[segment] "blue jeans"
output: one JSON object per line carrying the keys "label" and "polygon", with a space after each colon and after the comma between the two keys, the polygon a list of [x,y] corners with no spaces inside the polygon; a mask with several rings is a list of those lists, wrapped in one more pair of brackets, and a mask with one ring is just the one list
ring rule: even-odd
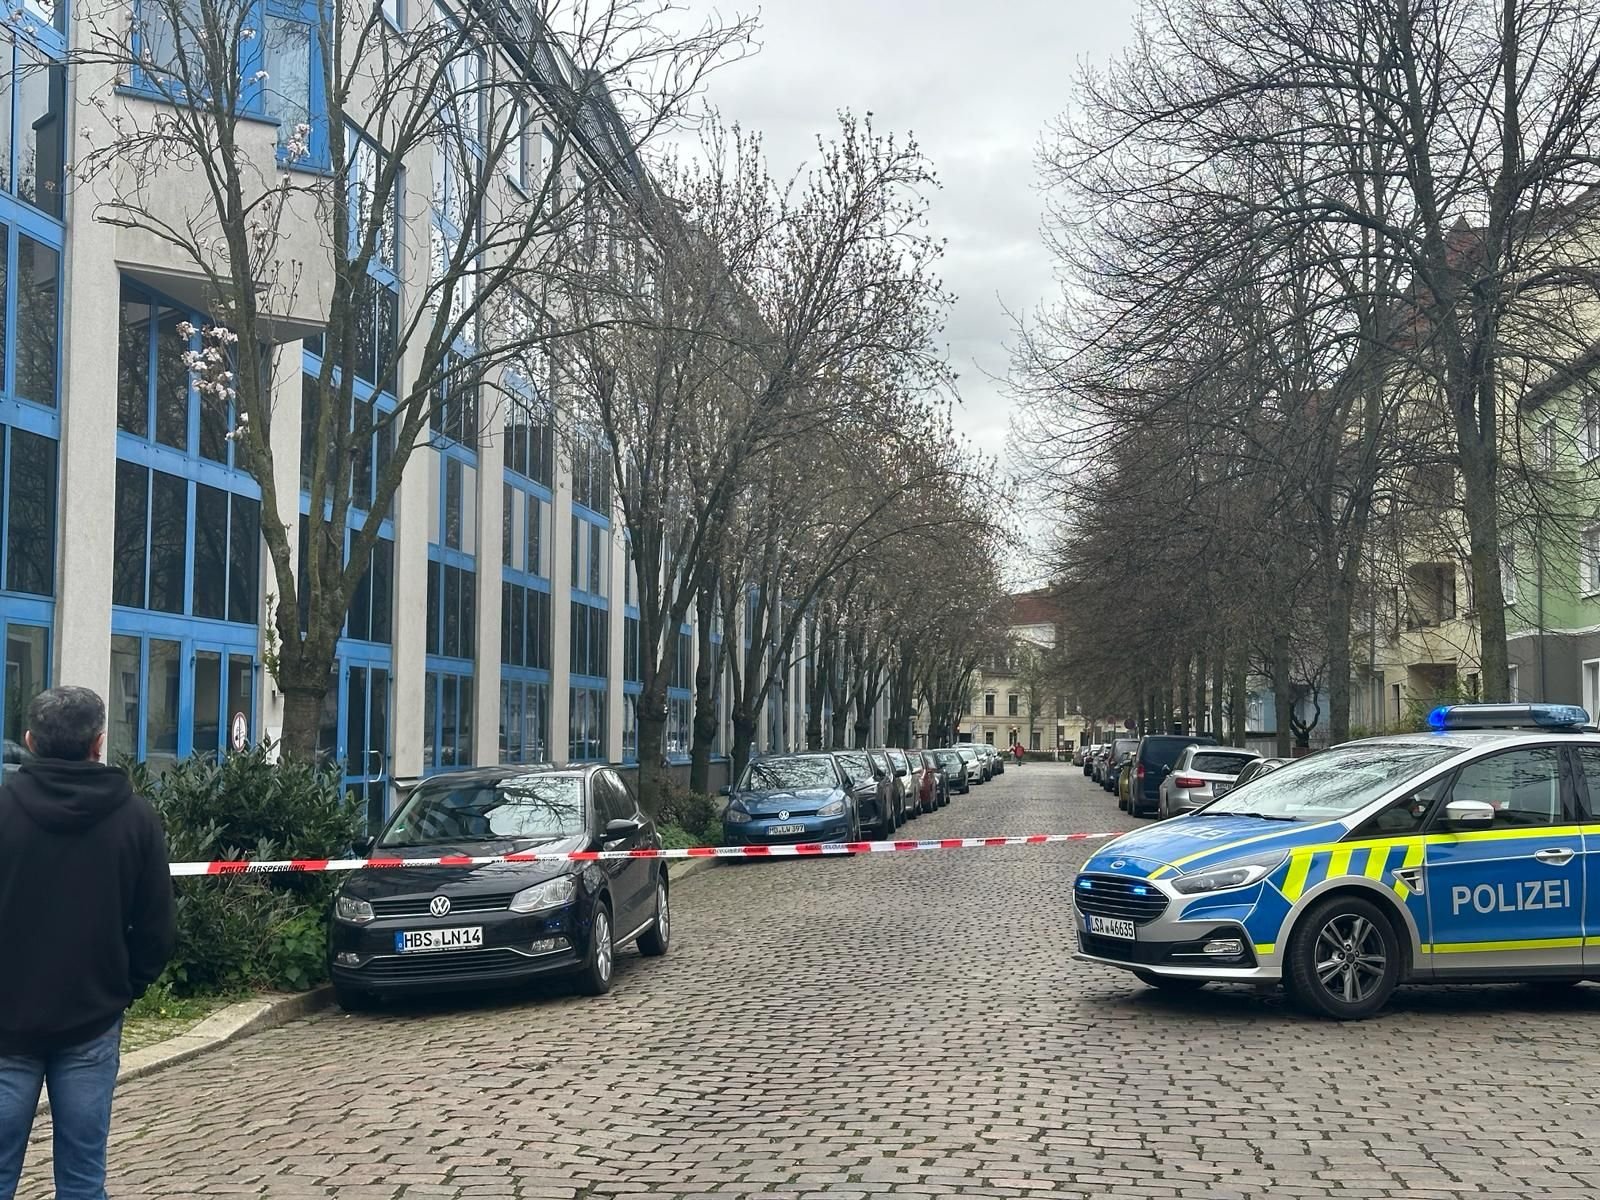
{"label": "blue jeans", "polygon": [[43,1056],[0,1056],[0,1200],[12,1200],[15,1194],[42,1086],[47,1086],[51,1109],[56,1200],[105,1200],[106,1151],[114,1088],[120,1062],[121,1019],[108,1032],[81,1044]]}

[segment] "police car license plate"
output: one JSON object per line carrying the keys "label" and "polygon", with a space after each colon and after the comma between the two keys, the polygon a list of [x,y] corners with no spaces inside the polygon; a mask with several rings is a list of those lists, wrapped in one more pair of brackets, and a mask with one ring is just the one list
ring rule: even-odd
{"label": "police car license plate", "polygon": [[1111,918],[1098,915],[1088,915],[1089,933],[1098,935],[1129,939],[1135,939],[1134,923],[1128,919]]}
{"label": "police car license plate", "polygon": [[783,836],[805,833],[806,827],[802,824],[784,824],[769,827],[767,831],[769,836]]}
{"label": "police car license plate", "polygon": [[406,953],[477,948],[484,945],[483,927],[458,927],[395,933],[395,948],[398,953]]}

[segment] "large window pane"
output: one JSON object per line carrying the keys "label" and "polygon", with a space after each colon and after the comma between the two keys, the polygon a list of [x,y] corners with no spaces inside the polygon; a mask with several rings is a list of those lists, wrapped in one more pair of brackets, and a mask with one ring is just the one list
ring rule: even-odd
{"label": "large window pane", "polygon": [[219,619],[225,617],[226,607],[229,521],[227,493],[203,484],[196,484],[194,535],[194,562],[192,596],[192,613],[197,616]]}
{"label": "large window pane", "polygon": [[151,638],[148,643],[149,667],[149,697],[146,736],[146,761],[176,758],[178,750],[181,643]]}
{"label": "large window pane", "polygon": [[310,123],[310,90],[312,74],[312,45],[311,26],[268,14],[264,23],[264,68],[268,75],[263,91],[263,106],[265,113],[279,121],[278,145],[281,150],[295,134],[295,126]]}
{"label": "large window pane", "polygon": [[184,580],[188,483],[182,479],[155,470],[152,474],[152,497],[150,535],[149,605],[152,610],[180,613],[184,610],[185,593]]}
{"label": "large window pane", "polygon": [[10,429],[10,455],[5,512],[7,523],[7,558],[6,587],[13,591],[42,595],[53,595],[56,482],[56,441],[24,430]]}
{"label": "large window pane", "polygon": [[140,649],[140,639],[131,636],[115,635],[111,638],[111,668],[107,699],[108,717],[108,732],[107,761],[114,764],[125,758],[137,757],[139,729],[142,723]]}
{"label": "large window pane", "polygon": [[119,335],[118,428],[142,438],[148,436],[150,381],[150,348],[152,307],[140,293],[123,286]]}
{"label": "large window pane", "polygon": [[175,309],[163,308],[158,319],[155,350],[157,365],[156,392],[156,441],[187,451],[190,386],[189,373],[182,356],[190,349],[190,341],[179,333],[178,326],[185,321],[184,315]]}
{"label": "large window pane", "polygon": [[453,549],[462,549],[463,507],[463,476],[462,465],[453,458],[446,458],[444,466],[444,524],[443,528],[444,546]]}
{"label": "large window pane", "polygon": [[393,542],[386,539],[380,539],[375,543],[372,555],[371,582],[371,641],[388,644],[392,638],[393,570]]}
{"label": "large window pane", "polygon": [[260,562],[259,501],[235,495],[232,499],[229,551],[228,620],[236,622],[253,624],[257,621]]}
{"label": "large window pane", "polygon": [[361,776],[366,774],[366,749],[368,674],[365,668],[352,666],[349,672],[345,748],[346,756],[345,773],[349,776]]}
{"label": "large window pane", "polygon": [[221,746],[222,717],[221,710],[221,654],[204,650],[194,653],[194,696],[192,749],[194,753],[215,755]]}
{"label": "large window pane", "polygon": [[[9,742],[21,745],[26,727],[27,708],[31,702],[48,684],[48,631],[42,627],[12,623],[5,627],[6,665],[4,704],[4,737]],[[7,758],[11,753],[11,746],[6,746]]]}
{"label": "large window pane", "polygon": [[17,272],[17,323],[15,342],[16,377],[15,388],[17,397],[53,407],[56,403],[57,374],[59,271],[60,257],[58,251],[19,234]]}
{"label": "large window pane", "polygon": [[544,517],[543,508],[540,498],[529,494],[526,498],[525,553],[525,568],[530,574],[545,575],[543,563],[543,525]]}
{"label": "large window pane", "polygon": [[62,215],[65,117],[65,68],[20,43],[17,48],[16,111],[18,196],[57,219]]}
{"label": "large window pane", "polygon": [[141,608],[145,606],[145,577],[148,542],[147,529],[148,470],[128,461],[117,461],[116,479],[113,576],[113,604]]}
{"label": "large window pane", "polygon": [[442,766],[453,766],[457,764],[456,752],[458,712],[458,676],[444,675],[441,680],[440,729],[438,764]]}

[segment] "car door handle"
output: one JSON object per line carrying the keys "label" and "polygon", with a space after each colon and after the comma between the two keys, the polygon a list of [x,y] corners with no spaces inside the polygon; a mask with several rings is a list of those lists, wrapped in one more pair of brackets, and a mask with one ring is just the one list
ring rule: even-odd
{"label": "car door handle", "polygon": [[1574,853],[1572,849],[1563,847],[1541,849],[1532,856],[1537,860],[1548,865],[1561,866],[1572,860]]}

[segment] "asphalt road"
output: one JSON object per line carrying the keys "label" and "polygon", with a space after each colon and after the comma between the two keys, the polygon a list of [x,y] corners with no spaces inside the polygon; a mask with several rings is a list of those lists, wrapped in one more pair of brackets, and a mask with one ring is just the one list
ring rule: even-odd
{"label": "asphalt road", "polygon": [[[119,1095],[111,1145],[111,1196],[434,1197],[594,1198],[627,1195],[809,1197],[929,1196],[1192,1197],[1591,1197],[1600,1192],[1600,986],[1551,1000],[1521,988],[1406,989],[1382,1018],[1347,1026],[1298,1016],[1277,997],[1233,987],[1174,997],[1147,989],[1122,973],[1071,962],[1070,877],[1089,851],[1079,844],[726,865],[684,882],[675,897],[675,946],[664,960],[624,955],[612,995],[588,1001],[552,989],[508,999],[411,1007],[373,1017],[320,1014],[127,1086]],[[1130,826],[1111,800],[1069,767],[1027,764],[909,828],[917,836],[1106,830]],[[35,1144],[20,1195],[47,1197],[48,1146]]]}

